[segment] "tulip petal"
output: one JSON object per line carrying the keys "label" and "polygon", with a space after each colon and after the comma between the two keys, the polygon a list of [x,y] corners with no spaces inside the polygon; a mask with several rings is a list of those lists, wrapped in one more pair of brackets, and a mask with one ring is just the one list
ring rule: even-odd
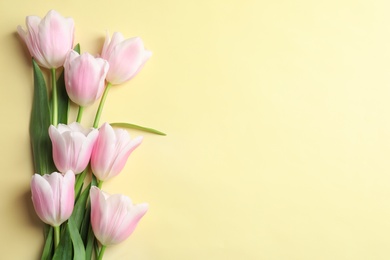
{"label": "tulip petal", "polygon": [[107,31],[106,33],[106,37],[102,52],[102,58],[106,59],[106,60],[110,57],[112,52],[116,45],[123,41],[124,39],[123,35],[121,33],[117,32],[114,33],[112,38],[111,40]]}
{"label": "tulip petal", "polygon": [[74,204],[74,199],[68,199],[70,198],[74,198],[75,194],[75,188],[74,190],[75,180],[75,174],[71,171],[67,171],[64,176],[62,182],[61,192],[60,205],[60,215],[61,219],[68,219],[71,215],[73,210]]}
{"label": "tulip petal", "polygon": [[117,174],[110,176],[113,177],[119,173],[124,167],[128,159],[128,158],[135,149],[142,143],[143,138],[144,137],[140,136],[136,138],[128,142],[127,142],[126,146],[123,147],[115,159],[112,164],[112,168],[111,172],[115,173]]}
{"label": "tulip petal", "polygon": [[94,145],[98,136],[98,131],[99,130],[95,129],[88,134],[86,139],[83,142],[80,148],[79,157],[78,155],[76,163],[77,167],[77,168],[80,172],[87,167],[88,164],[93,150]]}
{"label": "tulip petal", "polygon": [[52,142],[52,146],[53,158],[55,164],[57,168],[60,172],[64,172],[69,168],[68,161],[66,158],[68,158],[68,151],[66,143],[59,130],[52,125],[49,128],[49,135]]}
{"label": "tulip petal", "polygon": [[31,181],[31,188],[33,204],[36,212],[40,219],[47,224],[52,225],[55,223],[54,208],[53,193],[50,185],[43,177],[38,174],[34,174]]}
{"label": "tulip petal", "polygon": [[[114,194],[109,197],[106,201],[107,206],[106,210],[108,219],[107,224],[105,228],[105,240],[103,243],[106,245],[110,245],[115,243],[115,242],[119,243],[118,239],[115,238],[124,231],[119,229],[123,222],[127,214],[127,205],[133,204],[129,198],[119,194]],[[128,228],[125,225],[124,229]]]}
{"label": "tulip petal", "polygon": [[120,225],[118,225],[117,229],[122,232],[118,232],[114,239],[113,238],[112,244],[117,244],[123,241],[133,233],[137,225],[140,220],[146,213],[149,207],[150,206],[146,203],[141,203],[143,204],[131,205],[130,207],[127,214],[126,215],[123,219]]}
{"label": "tulip petal", "polygon": [[136,72],[129,78],[129,80],[139,73],[142,69],[146,63],[146,61],[148,61],[152,55],[152,52],[147,50],[145,50],[144,53],[142,61]]}
{"label": "tulip petal", "polygon": [[112,159],[115,155],[116,136],[113,128],[108,125],[110,124],[104,123],[99,130],[99,134],[92,152],[91,161],[91,167],[94,174],[99,180],[106,180],[110,172],[110,167]]}
{"label": "tulip petal", "polygon": [[[44,67],[48,68],[50,66],[48,62],[42,53],[40,47],[39,36],[38,38],[39,30],[39,23],[41,22],[41,18],[37,16],[27,16],[26,19],[27,32],[25,32],[25,36],[23,38],[29,50],[31,56],[35,58],[38,63],[39,64]],[[20,31],[18,27],[19,34],[21,36]]]}

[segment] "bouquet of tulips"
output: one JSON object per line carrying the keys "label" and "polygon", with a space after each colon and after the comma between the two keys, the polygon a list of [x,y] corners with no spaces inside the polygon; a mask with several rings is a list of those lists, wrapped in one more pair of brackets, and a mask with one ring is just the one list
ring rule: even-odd
{"label": "bouquet of tulips", "polygon": [[[163,133],[153,129],[127,123],[99,123],[107,95],[112,86],[124,83],[136,75],[151,56],[151,52],[145,49],[140,38],[125,39],[120,33],[114,33],[111,40],[108,34],[99,58],[87,53],[80,54],[80,45],[74,46],[74,19],[63,17],[52,9],[43,19],[36,16],[27,16],[26,21],[27,31],[18,25],[18,32],[31,54],[34,79],[34,92],[30,126],[30,133],[35,173],[31,180],[32,201],[37,215],[45,224],[45,240],[41,259],[101,259],[107,247],[124,241],[133,231],[148,209],[148,203],[133,204],[130,198],[120,194],[110,195],[101,190],[104,182],[119,174],[125,165],[129,156],[142,142],[143,136],[131,138],[126,128],[131,128],[162,135]],[[100,100],[93,125],[89,128],[84,128],[81,124],[84,109],[90,106]],[[75,121],[68,118],[68,112],[71,106],[78,106],[78,113]],[[49,74],[50,82],[47,88],[45,72]]]}

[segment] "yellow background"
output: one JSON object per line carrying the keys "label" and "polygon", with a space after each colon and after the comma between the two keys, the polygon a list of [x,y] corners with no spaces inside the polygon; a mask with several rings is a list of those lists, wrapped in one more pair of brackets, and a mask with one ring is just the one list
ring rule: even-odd
{"label": "yellow background", "polygon": [[[274,1],[218,1],[131,1],[125,0],[67,1],[4,1],[0,2],[1,147],[0,228],[1,259],[39,259],[43,241],[40,223],[32,207],[29,188],[30,177],[33,173],[29,147],[28,125],[32,96],[32,71],[26,47],[15,33],[17,25],[24,25],[26,15],[44,16],[50,8],[75,19],[77,39],[83,50],[96,54],[101,50],[106,32],[120,31],[127,37],[140,36],[153,55],[140,74],[130,82],[112,89],[107,100],[102,121],[126,121],[156,128],[169,134],[165,137],[144,134],[145,140],[130,158],[123,173],[103,186],[107,192],[127,194],[136,202],[149,202],[150,208],[133,235],[123,243],[106,251],[105,259],[196,260],[200,259],[297,260],[386,260],[390,259],[390,4],[386,0]],[[85,125],[91,124],[95,106],[86,110]],[[143,133],[130,131],[133,136]]]}

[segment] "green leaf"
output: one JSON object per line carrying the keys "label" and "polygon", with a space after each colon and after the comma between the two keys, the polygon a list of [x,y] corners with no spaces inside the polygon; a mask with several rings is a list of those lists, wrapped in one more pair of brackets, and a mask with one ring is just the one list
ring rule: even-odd
{"label": "green leaf", "polygon": [[[64,70],[63,70],[58,79],[56,84],[57,86],[57,90],[58,98],[57,96],[58,102],[58,123],[67,124],[68,122],[68,114],[70,106],[69,105],[70,101],[66,90],[64,76]],[[78,43],[74,48],[74,50],[80,54],[80,46]]]}
{"label": "green leaf", "polygon": [[78,227],[76,225],[71,217],[68,221],[67,226],[68,224],[69,231],[73,246],[74,251],[74,255],[73,259],[76,260],[85,260],[85,251],[83,242],[79,233]]}
{"label": "green leaf", "polygon": [[88,232],[90,225],[90,216],[91,210],[90,203],[88,202],[84,215],[80,229],[80,234],[85,246],[87,245],[88,241]]}
{"label": "green leaf", "polygon": [[59,244],[55,250],[53,260],[68,260],[72,259],[73,254],[73,250],[72,243],[69,231],[69,228],[67,224],[65,224],[63,229],[61,233],[60,243]]}
{"label": "green leaf", "polygon": [[95,242],[94,245],[94,249],[95,255],[100,257],[101,251],[99,248],[99,246],[97,242]]}
{"label": "green leaf", "polygon": [[83,187],[85,178],[89,170],[89,167],[87,167],[82,173],[77,175],[76,177],[75,190],[75,200],[76,202],[80,194]]}
{"label": "green leaf", "polygon": [[89,224],[88,233],[87,244],[85,249],[86,259],[92,259],[93,249],[94,249],[95,237],[92,230],[92,228]]}
{"label": "green leaf", "polygon": [[91,185],[91,183],[81,194],[79,198],[78,198],[74,207],[74,209],[70,218],[74,223],[76,226],[79,231],[86,211],[87,201],[89,197],[89,192]]}
{"label": "green leaf", "polygon": [[[90,202],[89,200],[85,214],[85,217],[82,224],[81,230],[80,232],[84,241],[86,254],[86,259],[92,259],[93,251],[95,243],[97,243],[91,226],[90,219],[91,207]],[[97,181],[96,177],[92,174],[91,186],[95,186],[97,185]]]}
{"label": "green leaf", "polygon": [[45,233],[46,231],[45,243],[41,258],[41,260],[48,260],[52,259],[53,249],[53,227],[49,226],[50,225],[45,225]]}
{"label": "green leaf", "polygon": [[34,91],[29,130],[32,149],[35,172],[42,175],[52,173],[55,169],[52,157],[52,147],[48,132],[48,129],[50,125],[50,113],[48,97],[46,85],[42,72],[37,63],[32,59],[34,80]]}
{"label": "green leaf", "polygon": [[58,97],[57,95],[58,109],[58,123],[65,124],[69,123],[68,122],[69,101],[69,98],[65,88],[64,71],[62,71],[62,72],[58,79],[56,84],[57,86],[57,91]]}
{"label": "green leaf", "polygon": [[114,127],[121,127],[130,129],[134,129],[142,131],[165,136],[166,134],[160,131],[150,128],[137,125],[128,123],[111,123],[110,125]]}
{"label": "green leaf", "polygon": [[74,51],[76,51],[79,55],[80,53],[80,44],[79,43],[75,45],[77,46],[74,47]]}
{"label": "green leaf", "polygon": [[92,175],[91,186],[97,186],[97,177],[96,179],[95,175]]}
{"label": "green leaf", "polygon": [[[84,217],[82,221],[80,229],[80,233],[85,245],[87,246],[89,238],[90,220],[91,207],[90,202],[87,198],[87,203],[86,208],[84,213]],[[91,182],[89,185],[86,190],[89,192],[87,194],[89,195],[90,188],[97,185],[97,180],[95,176],[93,174],[92,177]]]}

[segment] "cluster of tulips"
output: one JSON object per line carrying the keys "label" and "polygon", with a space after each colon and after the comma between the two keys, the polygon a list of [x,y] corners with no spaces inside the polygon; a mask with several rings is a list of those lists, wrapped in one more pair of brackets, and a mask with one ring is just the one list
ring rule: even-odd
{"label": "cluster of tulips", "polygon": [[[124,167],[129,156],[142,142],[143,136],[131,138],[127,130],[113,127],[108,123],[98,124],[107,94],[111,86],[121,84],[129,80],[137,74],[151,55],[150,51],[146,50],[140,37],[126,39],[119,33],[114,33],[112,39],[107,35],[101,54],[97,58],[88,53],[79,54],[74,48],[74,22],[72,18],[65,18],[52,9],[44,18],[29,15],[26,19],[27,31],[20,26],[17,31],[27,46],[33,61],[35,89],[43,88],[42,77],[40,68],[47,69],[51,77],[51,89],[47,98],[39,94],[46,91],[36,90],[35,111],[33,106],[31,129],[34,162],[36,174],[32,177],[31,184],[32,200],[36,213],[43,222],[49,225],[46,229],[46,240],[41,259],[92,259],[94,254],[97,259],[102,259],[106,247],[124,241],[134,230],[139,221],[148,209],[148,203],[133,204],[130,198],[120,194],[110,195],[101,190],[103,182],[119,174]],[[77,118],[73,123],[65,122],[61,105],[58,72],[62,71],[66,97],[79,107]],[[93,126],[85,128],[80,124],[84,109],[100,99]],[[35,134],[46,120],[50,126],[43,126],[42,133]],[[46,134],[49,141],[49,150],[44,147]],[[46,101],[48,107],[46,115],[43,105]],[[50,161],[55,165],[50,168]],[[156,130],[148,129],[152,132]]]}

